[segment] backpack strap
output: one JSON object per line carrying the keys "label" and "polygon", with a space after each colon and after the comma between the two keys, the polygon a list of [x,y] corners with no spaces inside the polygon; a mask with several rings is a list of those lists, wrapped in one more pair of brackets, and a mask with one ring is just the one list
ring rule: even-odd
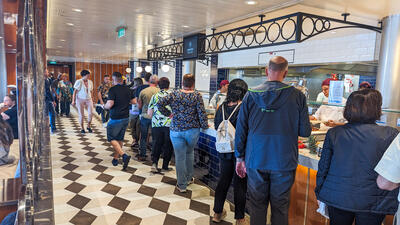
{"label": "backpack strap", "polygon": [[225,115],[224,110],[224,106],[223,103],[220,107],[222,108],[222,113],[223,121],[225,121]]}
{"label": "backpack strap", "polygon": [[234,109],[227,120],[229,121],[230,119],[238,108],[241,104],[241,101]]}

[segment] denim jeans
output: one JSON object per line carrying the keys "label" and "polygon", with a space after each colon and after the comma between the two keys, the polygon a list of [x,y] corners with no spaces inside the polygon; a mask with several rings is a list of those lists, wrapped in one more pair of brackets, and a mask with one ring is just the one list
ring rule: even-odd
{"label": "denim jeans", "polygon": [[177,186],[181,189],[186,189],[188,182],[192,179],[193,175],[194,150],[194,148],[198,141],[200,133],[200,128],[193,128],[188,130],[182,131],[170,131],[170,137],[174,148],[175,156],[177,180]]}
{"label": "denim jeans", "polygon": [[296,171],[267,171],[249,168],[247,168],[248,184],[248,191],[250,211],[250,225],[265,225],[266,221],[268,202],[271,206],[271,225],[288,225],[288,217],[290,198],[290,191],[295,179],[295,175]]}
{"label": "denim jeans", "polygon": [[56,129],[55,120],[56,114],[53,103],[51,102],[46,102],[45,112],[49,115],[51,131],[55,131]]}
{"label": "denim jeans", "polygon": [[342,210],[334,207],[328,206],[328,210],[330,219],[330,225],[353,225],[355,220],[355,225],[381,225],[386,215],[384,214],[379,214],[367,212],[354,212]]}
{"label": "denim jeans", "polygon": [[140,143],[139,151],[140,149],[140,156],[142,157],[146,157],[147,141],[147,140],[149,129],[151,126],[151,119],[144,118],[140,118],[140,128],[141,132]]}

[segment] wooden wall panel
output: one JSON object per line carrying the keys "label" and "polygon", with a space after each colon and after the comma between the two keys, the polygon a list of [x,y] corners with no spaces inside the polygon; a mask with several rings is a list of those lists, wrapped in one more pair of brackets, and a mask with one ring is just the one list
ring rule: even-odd
{"label": "wooden wall panel", "polygon": [[16,54],[14,53],[6,53],[6,61],[7,79],[7,84],[10,85],[16,85]]}

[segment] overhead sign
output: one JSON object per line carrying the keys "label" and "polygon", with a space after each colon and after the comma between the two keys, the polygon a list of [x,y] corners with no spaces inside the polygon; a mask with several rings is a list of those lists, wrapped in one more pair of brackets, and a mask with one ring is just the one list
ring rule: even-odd
{"label": "overhead sign", "polygon": [[294,63],[294,59],[295,51],[294,49],[289,49],[291,50],[274,51],[268,52],[263,52],[259,53],[258,58],[258,64],[261,65],[267,65],[271,58],[272,58],[276,56],[280,56],[285,58],[288,62],[289,63]]}
{"label": "overhead sign", "polygon": [[193,35],[185,37],[184,36],[183,43],[183,58],[184,60],[197,59],[204,59],[205,54],[204,51],[205,35],[200,33],[198,34]]}
{"label": "overhead sign", "polygon": [[119,27],[118,29],[117,27],[118,38],[124,37],[126,34],[126,27]]}
{"label": "overhead sign", "polygon": [[48,63],[53,65],[58,63],[55,61],[48,61],[50,62]]}

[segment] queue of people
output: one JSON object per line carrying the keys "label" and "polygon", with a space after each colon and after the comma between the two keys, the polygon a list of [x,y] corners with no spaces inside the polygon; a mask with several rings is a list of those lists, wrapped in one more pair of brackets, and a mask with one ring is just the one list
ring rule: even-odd
{"label": "queue of people", "polygon": [[[225,99],[221,101],[219,96],[215,103],[216,113],[214,121],[215,129],[227,119],[235,128],[234,145],[234,152],[220,154],[220,175],[215,193],[213,222],[219,223],[225,219],[226,213],[223,208],[229,187],[233,181],[236,224],[248,224],[245,215],[247,204],[251,225],[266,225],[268,204],[271,206],[271,225],[289,225],[289,206],[291,189],[295,180],[298,163],[298,138],[311,136],[311,129],[310,119],[321,120],[328,129],[324,143],[317,176],[315,193],[318,201],[327,205],[331,225],[357,224],[356,225],[380,225],[386,216],[398,213],[400,177],[400,136],[396,129],[375,124],[382,114],[382,95],[377,91],[372,89],[370,84],[363,83],[359,91],[353,92],[347,100],[343,100],[344,108],[323,104],[311,118],[308,112],[307,100],[302,92],[283,82],[287,75],[288,63],[284,57],[273,57],[266,68],[267,81],[259,86],[249,89],[244,81],[239,79],[221,82],[220,94]],[[131,159],[130,155],[123,151],[123,143],[125,132],[130,126],[133,139],[131,147],[138,148],[138,161],[147,161],[147,155],[150,129],[152,140],[151,152],[152,172],[170,171],[169,163],[175,154],[177,181],[176,187],[179,192],[186,192],[188,186],[194,182],[194,151],[200,135],[200,129],[207,129],[209,125],[202,96],[195,88],[195,76],[191,74],[184,75],[182,81],[182,89],[170,91],[170,81],[165,77],[158,79],[157,75],[147,73],[143,80],[136,77],[130,85],[126,85],[120,73],[114,72],[111,78],[106,76],[97,93],[100,105],[104,108],[103,122],[107,128],[107,138],[115,150],[111,163],[117,167],[122,160],[122,169],[126,170]],[[93,103],[92,97],[93,83],[89,78],[90,72],[84,69],[81,73],[82,78],[75,83],[73,93],[71,89],[72,85],[64,75],[58,83],[58,93],[62,113],[69,114],[68,103],[77,106],[82,133],[86,133],[84,123],[84,109],[88,111],[88,119],[87,131],[92,133],[91,126]],[[50,116],[51,131],[57,130],[53,122],[55,117],[56,96],[52,95],[51,80],[46,78],[45,88],[46,110]],[[331,79],[327,79],[321,84],[322,91],[317,99],[323,103],[327,102]],[[15,97],[7,96],[7,106],[12,110],[15,105]],[[0,123],[9,120],[8,113],[1,117]],[[4,146],[10,143],[10,138],[0,139]],[[162,168],[158,168],[161,154],[163,158]],[[3,132],[9,133],[14,128],[11,124],[11,129],[7,127]]]}

